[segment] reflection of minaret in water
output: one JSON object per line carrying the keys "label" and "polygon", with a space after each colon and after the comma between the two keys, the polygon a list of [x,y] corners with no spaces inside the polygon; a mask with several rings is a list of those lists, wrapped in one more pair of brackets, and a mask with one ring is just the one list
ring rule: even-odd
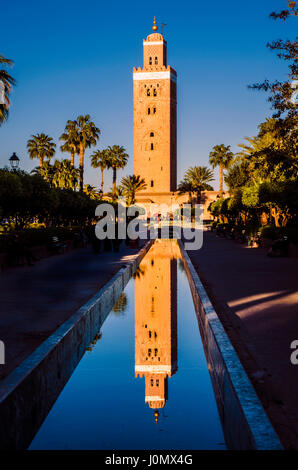
{"label": "reflection of minaret in water", "polygon": [[177,370],[177,259],[180,255],[178,243],[168,240],[156,240],[141,264],[144,274],[135,278],[135,377],[145,377],[145,401],[153,410],[156,422],[159,415],[158,409],[164,407],[168,397],[168,380]]}

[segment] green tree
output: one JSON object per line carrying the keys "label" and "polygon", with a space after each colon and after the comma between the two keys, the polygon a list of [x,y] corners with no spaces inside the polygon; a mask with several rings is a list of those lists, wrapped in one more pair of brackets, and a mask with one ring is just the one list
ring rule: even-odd
{"label": "green tree", "polygon": [[290,127],[286,126],[284,121],[271,118],[258,126],[259,130],[258,135],[250,138],[246,137],[247,144],[238,144],[242,150],[238,154],[237,161],[245,162],[251,179],[256,184],[268,181],[273,181],[295,179],[298,177],[298,130]]}
{"label": "green tree", "polygon": [[19,204],[22,199],[23,195],[23,188],[19,177],[16,172],[11,172],[6,169],[0,169],[0,213],[1,219],[9,219],[14,216],[17,212],[19,208]]}
{"label": "green tree", "polygon": [[242,187],[246,185],[247,183],[251,182],[251,177],[249,167],[250,166],[248,161],[244,160],[245,161],[239,161],[234,164],[230,166],[224,179],[230,193],[234,193],[237,189]]}
{"label": "green tree", "polygon": [[[289,68],[288,79],[284,81],[269,82],[268,79],[261,83],[250,85],[249,88],[257,90],[262,90],[269,93],[268,101],[271,103],[275,112],[273,117],[279,117],[283,114],[286,119],[291,121],[293,125],[297,124],[297,105],[292,101],[293,91],[293,81],[298,79],[298,63],[297,59],[298,55],[298,44],[297,38],[293,41],[280,39],[267,44],[268,48],[273,51],[276,51],[278,58],[287,61]],[[298,5],[296,1],[288,0],[288,8],[287,8],[278,13],[275,12],[271,13],[270,17],[275,20],[286,20],[292,18],[298,19]],[[296,91],[298,86],[296,85]]]}
{"label": "green tree", "polygon": [[219,166],[220,185],[219,192],[221,198],[223,194],[223,170],[229,167],[234,157],[233,153],[230,150],[230,146],[225,146],[224,144],[220,144],[213,147],[213,151],[209,155],[209,161],[213,168]]}
{"label": "green tree", "polygon": [[72,167],[74,167],[74,159],[76,154],[79,154],[80,148],[79,150],[79,145],[78,126],[76,121],[74,121],[68,120],[66,126],[65,125],[65,130],[62,134],[59,139],[60,140],[64,141],[64,143],[60,148],[62,152],[66,152],[70,153]]}
{"label": "green tree", "polygon": [[80,191],[83,192],[84,170],[84,158],[86,149],[96,145],[98,139],[101,132],[90,119],[90,115],[81,115],[77,118],[76,122],[78,137],[79,148],[80,162]]}
{"label": "green tree", "polygon": [[116,197],[116,182],[117,170],[122,169],[126,166],[129,157],[124,147],[122,146],[117,145],[113,145],[113,147],[108,146],[108,153],[107,151],[108,161],[108,168],[112,168],[113,172],[113,177],[112,196],[114,200]]}
{"label": "green tree", "polygon": [[193,189],[197,196],[197,203],[201,202],[201,195],[202,191],[214,190],[213,188],[209,183],[214,180],[214,174],[211,170],[204,166],[195,166],[189,168],[185,174],[184,181],[190,183]]}
{"label": "green tree", "polygon": [[79,181],[79,170],[75,169],[72,165],[70,161],[66,159],[62,160],[63,161],[55,160],[53,167],[53,174],[52,183],[54,187],[58,188],[75,190],[78,185]]}
{"label": "green tree", "polygon": [[55,152],[56,144],[54,143],[52,138],[42,133],[40,134],[32,135],[32,139],[28,139],[27,146],[28,152],[31,159],[39,158],[40,164],[42,168],[45,157],[49,160],[54,156]]}
{"label": "green tree", "polygon": [[101,151],[100,150],[96,150],[91,156],[91,166],[94,168],[100,168],[101,172],[101,180],[100,184],[101,194],[103,194],[103,189],[104,181],[103,177],[104,171],[108,167],[109,159],[109,154],[107,149],[105,149]]}
{"label": "green tree", "polygon": [[7,58],[0,54],[0,66],[5,68],[0,68],[0,125],[8,118],[10,102],[9,95],[13,86],[16,84],[16,80],[7,72],[6,67],[13,65],[13,61]]}
{"label": "green tree", "polygon": [[144,179],[139,175],[128,175],[130,176],[123,177],[121,181],[121,185],[123,189],[123,192],[126,197],[127,203],[128,205],[132,205],[135,204],[136,200],[136,193],[140,191],[144,190],[148,187]]}

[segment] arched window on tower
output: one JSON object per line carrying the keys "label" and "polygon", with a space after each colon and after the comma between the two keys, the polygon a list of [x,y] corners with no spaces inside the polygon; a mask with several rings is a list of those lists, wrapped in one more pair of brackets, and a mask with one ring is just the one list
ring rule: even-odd
{"label": "arched window on tower", "polygon": [[154,132],[150,132],[150,137],[154,137]]}
{"label": "arched window on tower", "polygon": [[157,92],[156,89],[153,89],[153,96],[157,97],[155,96],[157,96]]}
{"label": "arched window on tower", "polygon": [[153,110],[153,114],[157,113],[156,112],[156,108],[154,106]]}
{"label": "arched window on tower", "polygon": [[150,89],[148,87],[147,92],[147,96],[150,96]]}
{"label": "arched window on tower", "polygon": [[149,57],[149,65],[152,65],[152,57]]}
{"label": "arched window on tower", "polygon": [[153,150],[154,150],[154,144],[152,142],[151,145],[150,149]]}
{"label": "arched window on tower", "polygon": [[158,63],[158,57],[155,57],[155,65],[159,64]]}
{"label": "arched window on tower", "polygon": [[148,115],[150,115],[150,108],[149,106],[147,111]]}

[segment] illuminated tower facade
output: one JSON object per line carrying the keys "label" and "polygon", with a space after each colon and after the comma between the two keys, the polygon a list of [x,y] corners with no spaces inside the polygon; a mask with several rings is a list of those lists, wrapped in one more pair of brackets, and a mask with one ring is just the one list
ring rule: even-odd
{"label": "illuminated tower facade", "polygon": [[157,240],[146,255],[140,266],[140,274],[135,280],[135,377],[145,377],[145,402],[158,414],[158,409],[164,407],[168,397],[168,379],[177,371],[177,259],[180,255],[178,244],[169,240]]}
{"label": "illuminated tower facade", "polygon": [[133,68],[134,100],[134,174],[139,175],[145,179],[147,186],[146,191],[138,194],[138,200],[142,201],[142,197],[153,202],[167,202],[171,194],[176,191],[177,177],[177,75],[175,70],[167,64],[167,43],[162,34],[157,32],[156,21],[154,17],[153,32],[143,42],[143,68]]}

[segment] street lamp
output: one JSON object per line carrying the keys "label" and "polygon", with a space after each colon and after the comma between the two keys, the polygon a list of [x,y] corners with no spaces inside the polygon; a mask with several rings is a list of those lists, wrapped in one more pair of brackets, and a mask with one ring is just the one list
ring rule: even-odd
{"label": "street lamp", "polygon": [[15,152],[14,152],[12,156],[11,156],[9,160],[10,162],[10,164],[13,170],[14,170],[18,169],[20,160],[18,156],[17,156]]}

